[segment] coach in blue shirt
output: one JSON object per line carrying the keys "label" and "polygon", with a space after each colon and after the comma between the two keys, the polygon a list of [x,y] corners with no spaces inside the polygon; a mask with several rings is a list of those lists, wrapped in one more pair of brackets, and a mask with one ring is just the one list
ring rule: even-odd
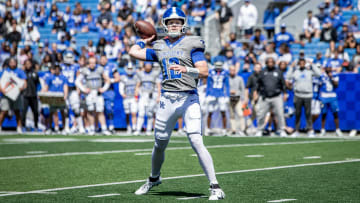
{"label": "coach in blue shirt", "polygon": [[[1,103],[0,124],[0,129],[1,131],[1,126],[4,120],[4,119],[8,112],[10,110],[14,111],[16,117],[17,127],[17,131],[18,133],[22,133],[22,125],[21,120],[20,111],[22,107],[22,94],[20,94],[15,101],[14,101],[7,97],[6,96],[1,99]],[[21,92],[22,91],[27,87],[26,77],[27,79],[26,75],[22,69],[18,68],[17,67],[17,62],[15,58],[10,58],[9,63],[9,67],[5,69],[3,73],[8,72],[10,75],[15,76],[23,80],[24,84],[20,88],[19,86]],[[0,88],[1,92],[5,95],[5,90],[7,87],[12,85],[16,85],[16,83],[12,81],[9,81],[5,86]]]}

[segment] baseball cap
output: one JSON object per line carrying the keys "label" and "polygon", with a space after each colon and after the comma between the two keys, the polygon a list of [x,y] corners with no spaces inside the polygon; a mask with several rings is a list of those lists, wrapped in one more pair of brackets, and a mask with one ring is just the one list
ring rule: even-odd
{"label": "baseball cap", "polygon": [[39,47],[43,48],[44,47],[44,43],[43,42],[39,42],[38,44],[38,48]]}
{"label": "baseball cap", "polygon": [[250,2],[250,0],[245,0],[245,2]]}
{"label": "baseball cap", "polygon": [[282,23],[280,27],[282,28],[286,28],[286,24],[284,23]]}

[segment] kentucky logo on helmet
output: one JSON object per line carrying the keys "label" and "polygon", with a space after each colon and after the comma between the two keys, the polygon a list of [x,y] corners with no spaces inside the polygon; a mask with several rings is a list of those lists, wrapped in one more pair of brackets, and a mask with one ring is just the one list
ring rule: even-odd
{"label": "kentucky logo on helmet", "polygon": [[[169,37],[177,37],[181,35],[183,32],[183,35],[186,31],[187,18],[184,12],[180,9],[176,7],[174,7],[167,9],[164,13],[164,14],[162,18],[162,23],[165,28],[165,32],[167,33]],[[182,25],[181,32],[169,32],[168,28],[167,27],[167,22],[173,19],[178,19],[182,21]]]}

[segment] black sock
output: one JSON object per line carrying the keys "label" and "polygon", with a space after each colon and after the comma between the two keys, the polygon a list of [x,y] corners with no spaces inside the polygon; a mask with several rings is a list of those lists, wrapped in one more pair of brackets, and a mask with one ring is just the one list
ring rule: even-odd
{"label": "black sock", "polygon": [[149,177],[149,181],[151,182],[155,182],[158,181],[160,176],[159,176],[155,178]]}

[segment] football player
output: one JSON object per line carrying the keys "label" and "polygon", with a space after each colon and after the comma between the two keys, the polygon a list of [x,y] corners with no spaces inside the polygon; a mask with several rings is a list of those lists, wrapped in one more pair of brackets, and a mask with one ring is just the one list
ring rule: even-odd
{"label": "football player", "polygon": [[[76,88],[75,82],[79,69],[79,65],[75,63],[75,56],[73,52],[71,51],[65,51],[64,56],[64,63],[61,64],[62,74],[67,78],[69,91],[68,94],[67,104],[69,109],[71,108],[75,115],[76,121],[75,121],[71,130],[72,134],[78,130],[77,127],[80,128],[78,129],[83,128],[82,120],[80,116],[80,102],[79,93]],[[65,123],[65,132],[70,132],[69,129],[69,121],[68,116],[66,116]]]}
{"label": "football player", "polygon": [[[87,112],[88,120],[90,124],[90,130],[89,134],[94,136],[95,132],[95,112],[101,125],[102,133],[105,135],[110,135],[112,134],[108,131],[104,114],[104,99],[102,95],[110,86],[110,80],[109,78],[101,66],[97,66],[95,57],[90,57],[89,60],[88,68],[82,68],[80,73],[76,80],[76,85],[82,92],[86,94],[86,98]],[[85,86],[82,82],[84,78],[85,82]]]}
{"label": "football player", "polygon": [[207,96],[208,114],[206,134],[210,133],[211,122],[212,118],[212,113],[218,109],[220,110],[222,118],[222,124],[223,126],[222,135],[226,135],[227,122],[226,115],[226,111],[229,105],[230,92],[229,83],[229,72],[226,70],[224,70],[224,65],[223,61],[219,60],[214,63],[214,69],[209,71],[209,75],[207,81],[207,90],[206,94]]}
{"label": "football player", "polygon": [[333,114],[336,128],[336,135],[339,136],[343,136],[343,135],[339,127],[339,119],[338,117],[339,107],[337,99],[337,95],[335,90],[338,86],[339,82],[339,78],[338,74],[334,70],[332,65],[328,63],[326,66],[325,71],[321,76],[320,79],[320,94],[321,108],[322,118],[321,127],[321,132],[320,136],[324,136],[326,134],[325,125],[327,113],[327,112],[330,107]]}
{"label": "football player", "polygon": [[216,178],[212,157],[206,148],[203,143],[201,128],[201,113],[197,91],[197,83],[199,78],[204,78],[208,76],[208,69],[206,60],[204,56],[204,42],[199,36],[185,36],[187,19],[184,12],[180,8],[172,7],[165,11],[162,18],[162,22],[167,34],[166,38],[154,42],[151,48],[145,48],[146,45],[150,45],[155,36],[141,40],[131,47],[129,53],[133,57],[142,60],[159,62],[161,66],[163,78],[162,83],[161,96],[156,116],[155,129],[155,142],[152,154],[152,167],[151,174],[146,183],[139,188],[135,193],[137,195],[147,194],[152,187],[161,184],[160,172],[165,156],[165,150],[167,146],[172,132],[179,117],[183,116],[186,127],[186,132],[192,147],[196,153],[200,163],[210,183],[210,189],[211,193],[209,199],[214,200],[222,199],[226,196],[220,187]]}
{"label": "football player", "polygon": [[110,82],[111,84],[108,90],[105,92],[103,94],[105,105],[105,115],[108,122],[108,127],[111,132],[115,131],[114,130],[114,105],[115,95],[114,86],[115,84],[120,82],[120,75],[115,64],[113,63],[108,63],[107,57],[105,56],[101,56],[100,61],[100,65],[102,66],[105,73],[110,78]]}
{"label": "football player", "polygon": [[[153,124],[154,111],[155,105],[159,102],[160,98],[160,91],[161,89],[158,75],[160,74],[152,69],[152,62],[144,62],[144,70],[137,73],[137,79],[138,79],[135,91],[135,96],[139,98],[139,109],[137,121],[137,126],[136,130],[135,135],[139,135],[141,131],[144,121],[144,117],[146,114],[147,118],[146,134],[151,135],[152,128]],[[155,94],[154,93],[156,86],[159,93]]]}
{"label": "football player", "polygon": [[[68,94],[68,89],[67,80],[65,76],[61,74],[60,66],[61,65],[57,63],[52,67],[53,69],[53,73],[52,73],[46,78],[45,85],[43,91],[46,92],[61,92],[64,94],[64,98],[66,101]],[[49,132],[50,127],[52,123],[53,118],[54,120],[54,129],[55,133],[59,133],[59,125],[58,110],[60,110],[62,119],[62,122],[64,125],[65,121],[67,112],[66,111],[66,106],[62,106],[56,107],[51,106],[50,109],[50,123],[47,124],[48,129],[45,131]],[[66,134],[66,125],[63,130],[63,134]]]}
{"label": "football player", "polygon": [[[123,100],[123,105],[126,116],[127,130],[127,134],[131,134],[132,132],[136,130],[136,123],[137,105],[137,101],[135,97],[135,89],[137,82],[136,71],[134,65],[130,62],[126,65],[125,69],[126,75],[122,75],[121,78],[119,86],[120,95],[122,96]],[[131,124],[130,121],[130,114],[131,116]]]}

